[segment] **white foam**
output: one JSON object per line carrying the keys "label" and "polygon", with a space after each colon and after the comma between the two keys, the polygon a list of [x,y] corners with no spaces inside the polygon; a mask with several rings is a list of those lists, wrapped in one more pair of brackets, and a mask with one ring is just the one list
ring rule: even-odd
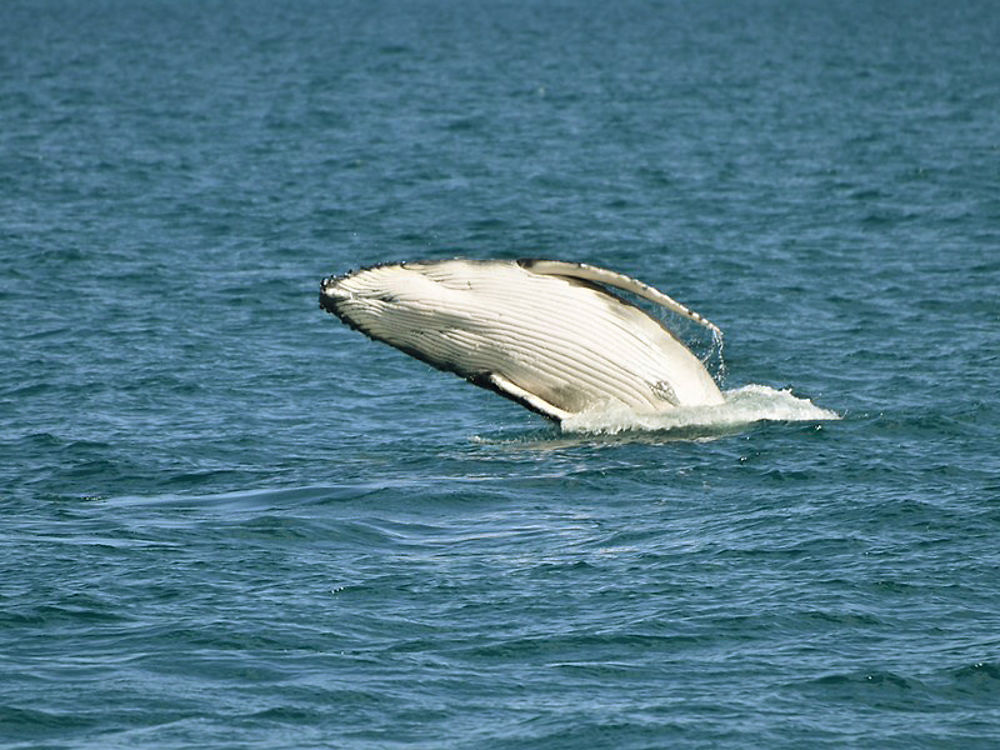
{"label": "white foam", "polygon": [[649,431],[669,431],[703,427],[709,434],[715,429],[726,431],[732,428],[760,421],[819,421],[840,419],[839,415],[830,410],[817,406],[808,399],[795,396],[789,389],[779,390],[764,385],[753,384],[724,392],[725,403],[719,405],[679,408],[660,415],[637,415],[625,409],[594,410],[573,415],[560,423],[564,432],[582,432],[610,434],[636,430]]}

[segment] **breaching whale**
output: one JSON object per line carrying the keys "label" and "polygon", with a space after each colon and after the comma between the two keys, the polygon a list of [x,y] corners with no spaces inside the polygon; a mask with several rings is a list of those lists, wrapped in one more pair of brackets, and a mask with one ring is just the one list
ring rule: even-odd
{"label": "breaching whale", "polygon": [[322,280],[319,305],[352,328],[436,367],[458,375],[557,422],[584,411],[623,407],[639,415],[658,414],[683,406],[722,404],[724,396],[700,360],[662,323],[608,289],[625,290],[707,327],[719,338],[722,332],[712,323],[655,288],[627,276],[588,264],[536,259],[502,260],[453,259],[376,265]]}

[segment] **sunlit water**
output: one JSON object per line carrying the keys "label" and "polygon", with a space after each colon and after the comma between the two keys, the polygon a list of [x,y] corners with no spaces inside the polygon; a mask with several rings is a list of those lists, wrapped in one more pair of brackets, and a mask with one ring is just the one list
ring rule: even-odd
{"label": "sunlit water", "polygon": [[[991,3],[326,3],[12,1],[0,7],[0,509],[0,746],[14,748],[422,747],[427,748],[993,748],[1000,730],[1000,458],[997,450],[1000,347],[1000,17]],[[351,331],[315,306],[319,279],[366,263],[451,256],[560,258],[608,267],[656,285],[725,330],[724,404],[647,421],[604,412],[560,426]]]}

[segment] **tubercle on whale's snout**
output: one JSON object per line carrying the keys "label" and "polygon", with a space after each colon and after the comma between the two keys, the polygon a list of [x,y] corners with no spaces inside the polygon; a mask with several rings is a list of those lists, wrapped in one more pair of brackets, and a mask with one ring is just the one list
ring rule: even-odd
{"label": "tubercle on whale's snout", "polygon": [[344,273],[332,275],[323,278],[321,282],[321,290],[325,291],[327,287],[334,286],[356,274],[353,269],[350,269]]}
{"label": "tubercle on whale's snout", "polygon": [[319,297],[319,306],[326,311],[339,316],[338,302],[350,298],[351,294],[340,288],[338,283],[347,276],[344,275],[340,276],[333,276],[324,278],[321,283]]}
{"label": "tubercle on whale's snout", "polygon": [[[332,277],[325,279],[321,282],[321,288],[319,296],[319,305],[321,309],[333,315],[352,330],[358,331],[369,337],[374,338],[365,325],[352,314],[349,309],[345,309],[343,303],[356,298],[352,292],[337,288],[337,284],[351,274],[345,274],[344,276]],[[331,291],[336,291],[340,294],[331,294]]]}
{"label": "tubercle on whale's snout", "polygon": [[324,278],[321,283],[321,295],[342,299],[347,299],[353,297],[353,293],[345,288],[342,283],[354,275],[352,271],[343,274]]}

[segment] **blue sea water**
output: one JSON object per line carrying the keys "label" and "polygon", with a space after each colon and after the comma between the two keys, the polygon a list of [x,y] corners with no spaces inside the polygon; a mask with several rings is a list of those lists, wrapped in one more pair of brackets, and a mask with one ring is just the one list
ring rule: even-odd
{"label": "blue sea water", "polygon": [[[864,1],[594,2],[7,0],[0,7],[0,741],[1,748],[954,748],[994,748],[1000,741],[1000,47],[1000,12],[994,2]],[[733,398],[759,398],[747,419],[702,429],[562,430],[531,413],[352,332],[316,306],[320,278],[367,263],[460,255],[487,258],[534,256],[593,262],[653,283],[725,329],[725,387]]]}

